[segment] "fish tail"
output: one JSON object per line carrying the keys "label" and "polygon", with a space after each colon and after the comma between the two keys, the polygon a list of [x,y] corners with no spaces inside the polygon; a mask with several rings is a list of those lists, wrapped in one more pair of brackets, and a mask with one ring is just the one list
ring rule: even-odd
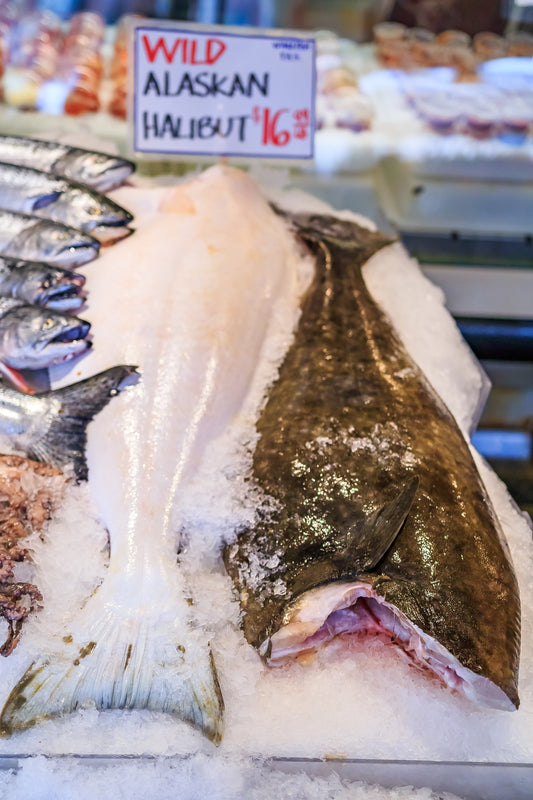
{"label": "fish tail", "polygon": [[127,383],[127,379],[136,374],[136,366],[120,365],[109,369],[80,382],[46,394],[41,396],[53,397],[60,401],[61,407],[59,413],[55,415],[48,431],[38,442],[34,443],[28,455],[38,460],[61,466],[72,463],[77,480],[87,480],[88,470],[85,454],[88,424]]}
{"label": "fish tail", "polygon": [[162,628],[146,620],[146,609],[126,614],[117,613],[117,608],[93,606],[92,629],[85,627],[86,636],[63,636],[54,654],[39,658],[30,666],[11,692],[0,715],[0,734],[5,737],[46,720],[90,706],[99,710],[118,709],[141,709],[172,714],[199,729],[215,743],[221,741],[223,702],[211,651],[191,627],[178,622]]}

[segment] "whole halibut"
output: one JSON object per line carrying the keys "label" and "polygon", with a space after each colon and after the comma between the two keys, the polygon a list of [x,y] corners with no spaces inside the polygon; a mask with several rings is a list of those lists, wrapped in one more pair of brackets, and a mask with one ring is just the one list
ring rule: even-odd
{"label": "whole halibut", "polygon": [[399,645],[416,664],[429,669],[448,685],[483,706],[512,710],[519,705],[517,682],[520,644],[520,609],[517,583],[494,511],[466,443],[452,415],[406,351],[390,323],[366,289],[361,269],[368,258],[388,243],[386,239],[355,224],[329,217],[298,215],[292,219],[301,237],[316,254],[316,274],[303,302],[300,323],[257,424],[259,438],[253,458],[253,480],[268,499],[258,510],[258,524],[242,531],[224,552],[225,565],[240,594],[245,635],[271,665],[280,663],[343,633],[376,634]]}

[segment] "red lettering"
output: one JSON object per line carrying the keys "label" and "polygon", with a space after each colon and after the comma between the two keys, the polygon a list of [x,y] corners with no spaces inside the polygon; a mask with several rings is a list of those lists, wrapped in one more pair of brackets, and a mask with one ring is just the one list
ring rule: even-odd
{"label": "red lettering", "polygon": [[[215,39],[207,39],[206,56],[206,63],[210,65],[216,62],[221,56],[226,49],[226,45],[222,41]],[[218,47],[218,50],[215,49]]]}
{"label": "red lettering", "polygon": [[168,64],[171,64],[176,56],[181,43],[181,62],[184,64],[199,65],[214,64],[222,55],[226,49],[226,45],[221,41],[217,39],[208,39],[205,44],[205,60],[197,58],[198,41],[195,39],[177,38],[170,49],[167,45],[166,39],[162,36],[158,38],[152,47],[147,36],[143,34],[142,39],[145,51],[149,62],[153,63],[160,51]]}
{"label": "red lettering", "polygon": [[310,116],[309,109],[300,109],[302,110],[297,110],[292,114],[295,120],[294,129],[294,137],[298,139],[303,139],[307,138],[308,130],[310,123]]}
{"label": "red lettering", "polygon": [[142,39],[149,63],[153,63],[159,51],[161,50],[168,64],[172,63],[173,60],[180,43],[182,40],[178,38],[174,43],[170,51],[167,49],[166,40],[162,37],[158,38],[153,48],[151,46],[147,36],[143,34]]}
{"label": "red lettering", "polygon": [[263,136],[262,143],[266,145],[271,143],[275,146],[284,146],[290,141],[290,133],[286,130],[278,131],[277,126],[281,115],[289,111],[286,109],[281,109],[278,111],[271,117],[271,112],[269,108],[264,109],[263,124]]}

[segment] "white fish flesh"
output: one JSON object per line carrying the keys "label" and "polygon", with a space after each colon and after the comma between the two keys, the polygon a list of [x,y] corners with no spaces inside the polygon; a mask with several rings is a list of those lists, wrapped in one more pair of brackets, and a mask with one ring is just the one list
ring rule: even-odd
{"label": "white fish flesh", "polygon": [[[180,522],[175,513],[175,503],[213,439],[223,432],[242,406],[256,367],[275,302],[291,279],[290,260],[300,261],[297,245],[281,220],[275,217],[249,177],[231,168],[214,167],[173,192],[161,212],[123,243],[118,251],[104,254],[89,277],[96,346],[84,368],[102,367],[124,357],[140,366],[141,381],[92,423],[88,452],[90,487],[110,536],[110,564],[103,583],[71,624],[71,637],[51,644],[51,652],[36,660],[14,689],[2,713],[1,726],[4,733],[25,728],[44,718],[71,711],[89,702],[99,708],[143,708],[171,713],[193,724],[216,742],[221,737],[223,704],[206,636],[191,623],[190,590],[176,560]],[[115,281],[108,281],[111,267]]]}

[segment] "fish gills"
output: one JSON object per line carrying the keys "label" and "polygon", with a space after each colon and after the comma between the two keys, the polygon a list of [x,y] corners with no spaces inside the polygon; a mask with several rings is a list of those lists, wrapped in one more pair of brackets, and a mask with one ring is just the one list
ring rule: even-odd
{"label": "fish gills", "polygon": [[[316,275],[304,301],[299,326],[257,424],[259,438],[253,459],[253,481],[269,499],[258,510],[258,524],[241,532],[224,553],[225,565],[240,595],[245,636],[272,665],[315,648],[335,635],[352,631],[378,633],[399,644],[412,659],[479,704],[510,710],[518,706],[517,680],[520,642],[520,612],[517,582],[498,523],[468,446],[451,414],[410,357],[389,322],[366,288],[361,269],[370,256],[386,244],[386,239],[355,224],[324,216],[294,218],[302,238],[316,254]],[[412,493],[413,499],[398,533],[398,524]]]}

